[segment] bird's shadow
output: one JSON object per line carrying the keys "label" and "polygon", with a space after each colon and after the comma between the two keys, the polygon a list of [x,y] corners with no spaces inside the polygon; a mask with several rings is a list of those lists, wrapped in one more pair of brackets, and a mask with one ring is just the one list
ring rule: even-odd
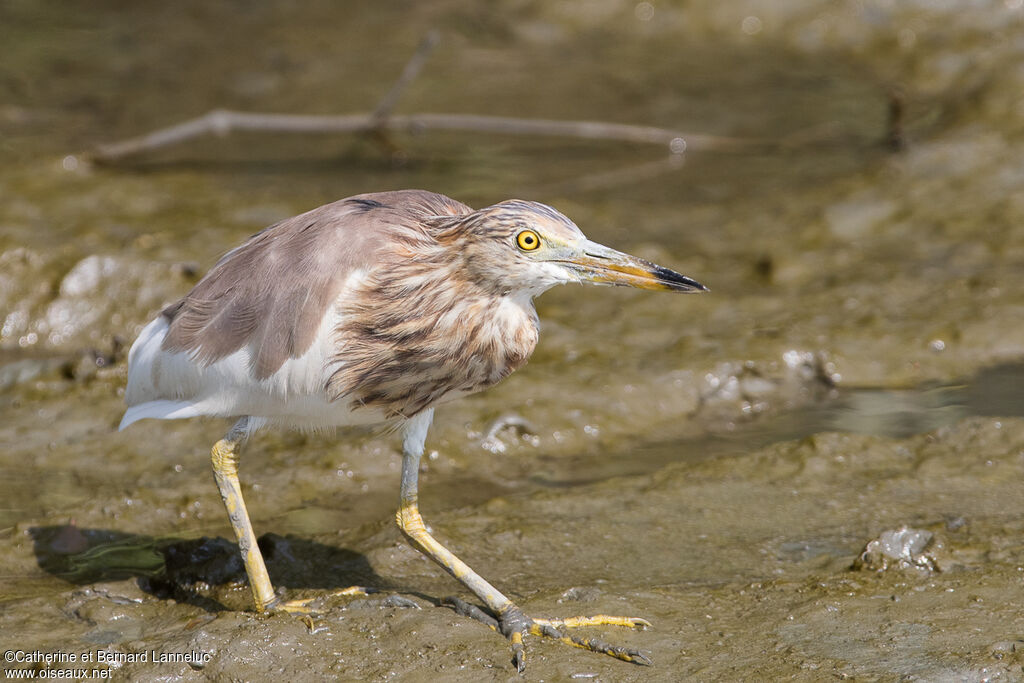
{"label": "bird's shadow", "polygon": [[[159,538],[104,529],[80,528],[72,524],[30,528],[36,559],[41,569],[74,585],[129,579],[135,579],[142,590],[161,599],[172,599],[211,611],[228,609],[217,597],[220,589],[244,583],[247,579],[237,544],[221,538]],[[388,590],[387,582],[375,573],[366,557],[355,551],[330,546],[299,537],[266,534],[257,539],[274,585],[281,588],[330,590],[356,585]]]}

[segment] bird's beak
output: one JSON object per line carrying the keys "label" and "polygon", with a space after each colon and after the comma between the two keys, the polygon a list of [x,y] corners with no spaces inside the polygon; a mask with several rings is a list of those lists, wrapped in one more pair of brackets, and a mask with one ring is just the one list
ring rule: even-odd
{"label": "bird's beak", "polygon": [[581,250],[562,262],[569,267],[584,281],[599,284],[626,286],[651,290],[683,292],[699,292],[708,291],[707,287],[688,277],[640,258],[611,249],[595,242],[587,240],[583,244]]}

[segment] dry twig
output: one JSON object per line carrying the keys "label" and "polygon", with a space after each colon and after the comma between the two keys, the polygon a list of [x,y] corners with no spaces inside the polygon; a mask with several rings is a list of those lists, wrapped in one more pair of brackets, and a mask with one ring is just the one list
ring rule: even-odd
{"label": "dry twig", "polygon": [[398,79],[373,111],[372,116],[379,121],[386,120],[409,85],[416,79],[426,62],[429,56],[440,41],[440,34],[435,30],[431,30],[420,43],[413,55],[406,64]]}
{"label": "dry twig", "polygon": [[663,145],[675,153],[698,150],[721,151],[769,147],[769,141],[687,133],[656,127],[596,121],[580,121],[518,118],[467,114],[426,113],[388,116],[382,120],[372,113],[340,115],[309,115],[254,113],[223,110],[215,110],[197,118],[135,138],[99,146],[93,156],[96,161],[115,162],[141,153],[155,150],[209,134],[226,135],[233,131],[249,131],[291,133],[364,133],[384,130],[404,132],[418,132],[428,130],[455,130],[513,135],[547,136],[592,139]]}

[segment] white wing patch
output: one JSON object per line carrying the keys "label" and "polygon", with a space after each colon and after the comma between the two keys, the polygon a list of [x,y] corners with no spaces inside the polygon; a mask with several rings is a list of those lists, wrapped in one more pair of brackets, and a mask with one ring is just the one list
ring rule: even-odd
{"label": "white wing patch", "polygon": [[[380,422],[384,417],[373,409],[352,414],[344,402],[330,402],[325,389],[326,380],[337,366],[327,367],[337,354],[334,333],[340,322],[336,304],[325,315],[313,344],[301,357],[288,359],[274,374],[263,380],[253,378],[250,368],[251,349],[245,347],[205,367],[186,352],[168,352],[160,348],[168,329],[168,321],[162,316],[147,325],[129,351],[129,373],[125,396],[128,407],[119,429],[145,418],[174,419],[202,416],[263,418],[267,422],[312,429]],[[339,295],[339,300],[365,279],[365,271],[357,271],[348,278]]]}

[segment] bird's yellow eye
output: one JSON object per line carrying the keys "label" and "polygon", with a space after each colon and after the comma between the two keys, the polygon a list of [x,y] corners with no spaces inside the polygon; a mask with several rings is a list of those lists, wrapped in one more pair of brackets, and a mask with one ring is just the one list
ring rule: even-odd
{"label": "bird's yellow eye", "polygon": [[540,239],[537,233],[531,230],[524,230],[516,235],[516,242],[519,248],[524,251],[532,251],[536,249],[540,246]]}

